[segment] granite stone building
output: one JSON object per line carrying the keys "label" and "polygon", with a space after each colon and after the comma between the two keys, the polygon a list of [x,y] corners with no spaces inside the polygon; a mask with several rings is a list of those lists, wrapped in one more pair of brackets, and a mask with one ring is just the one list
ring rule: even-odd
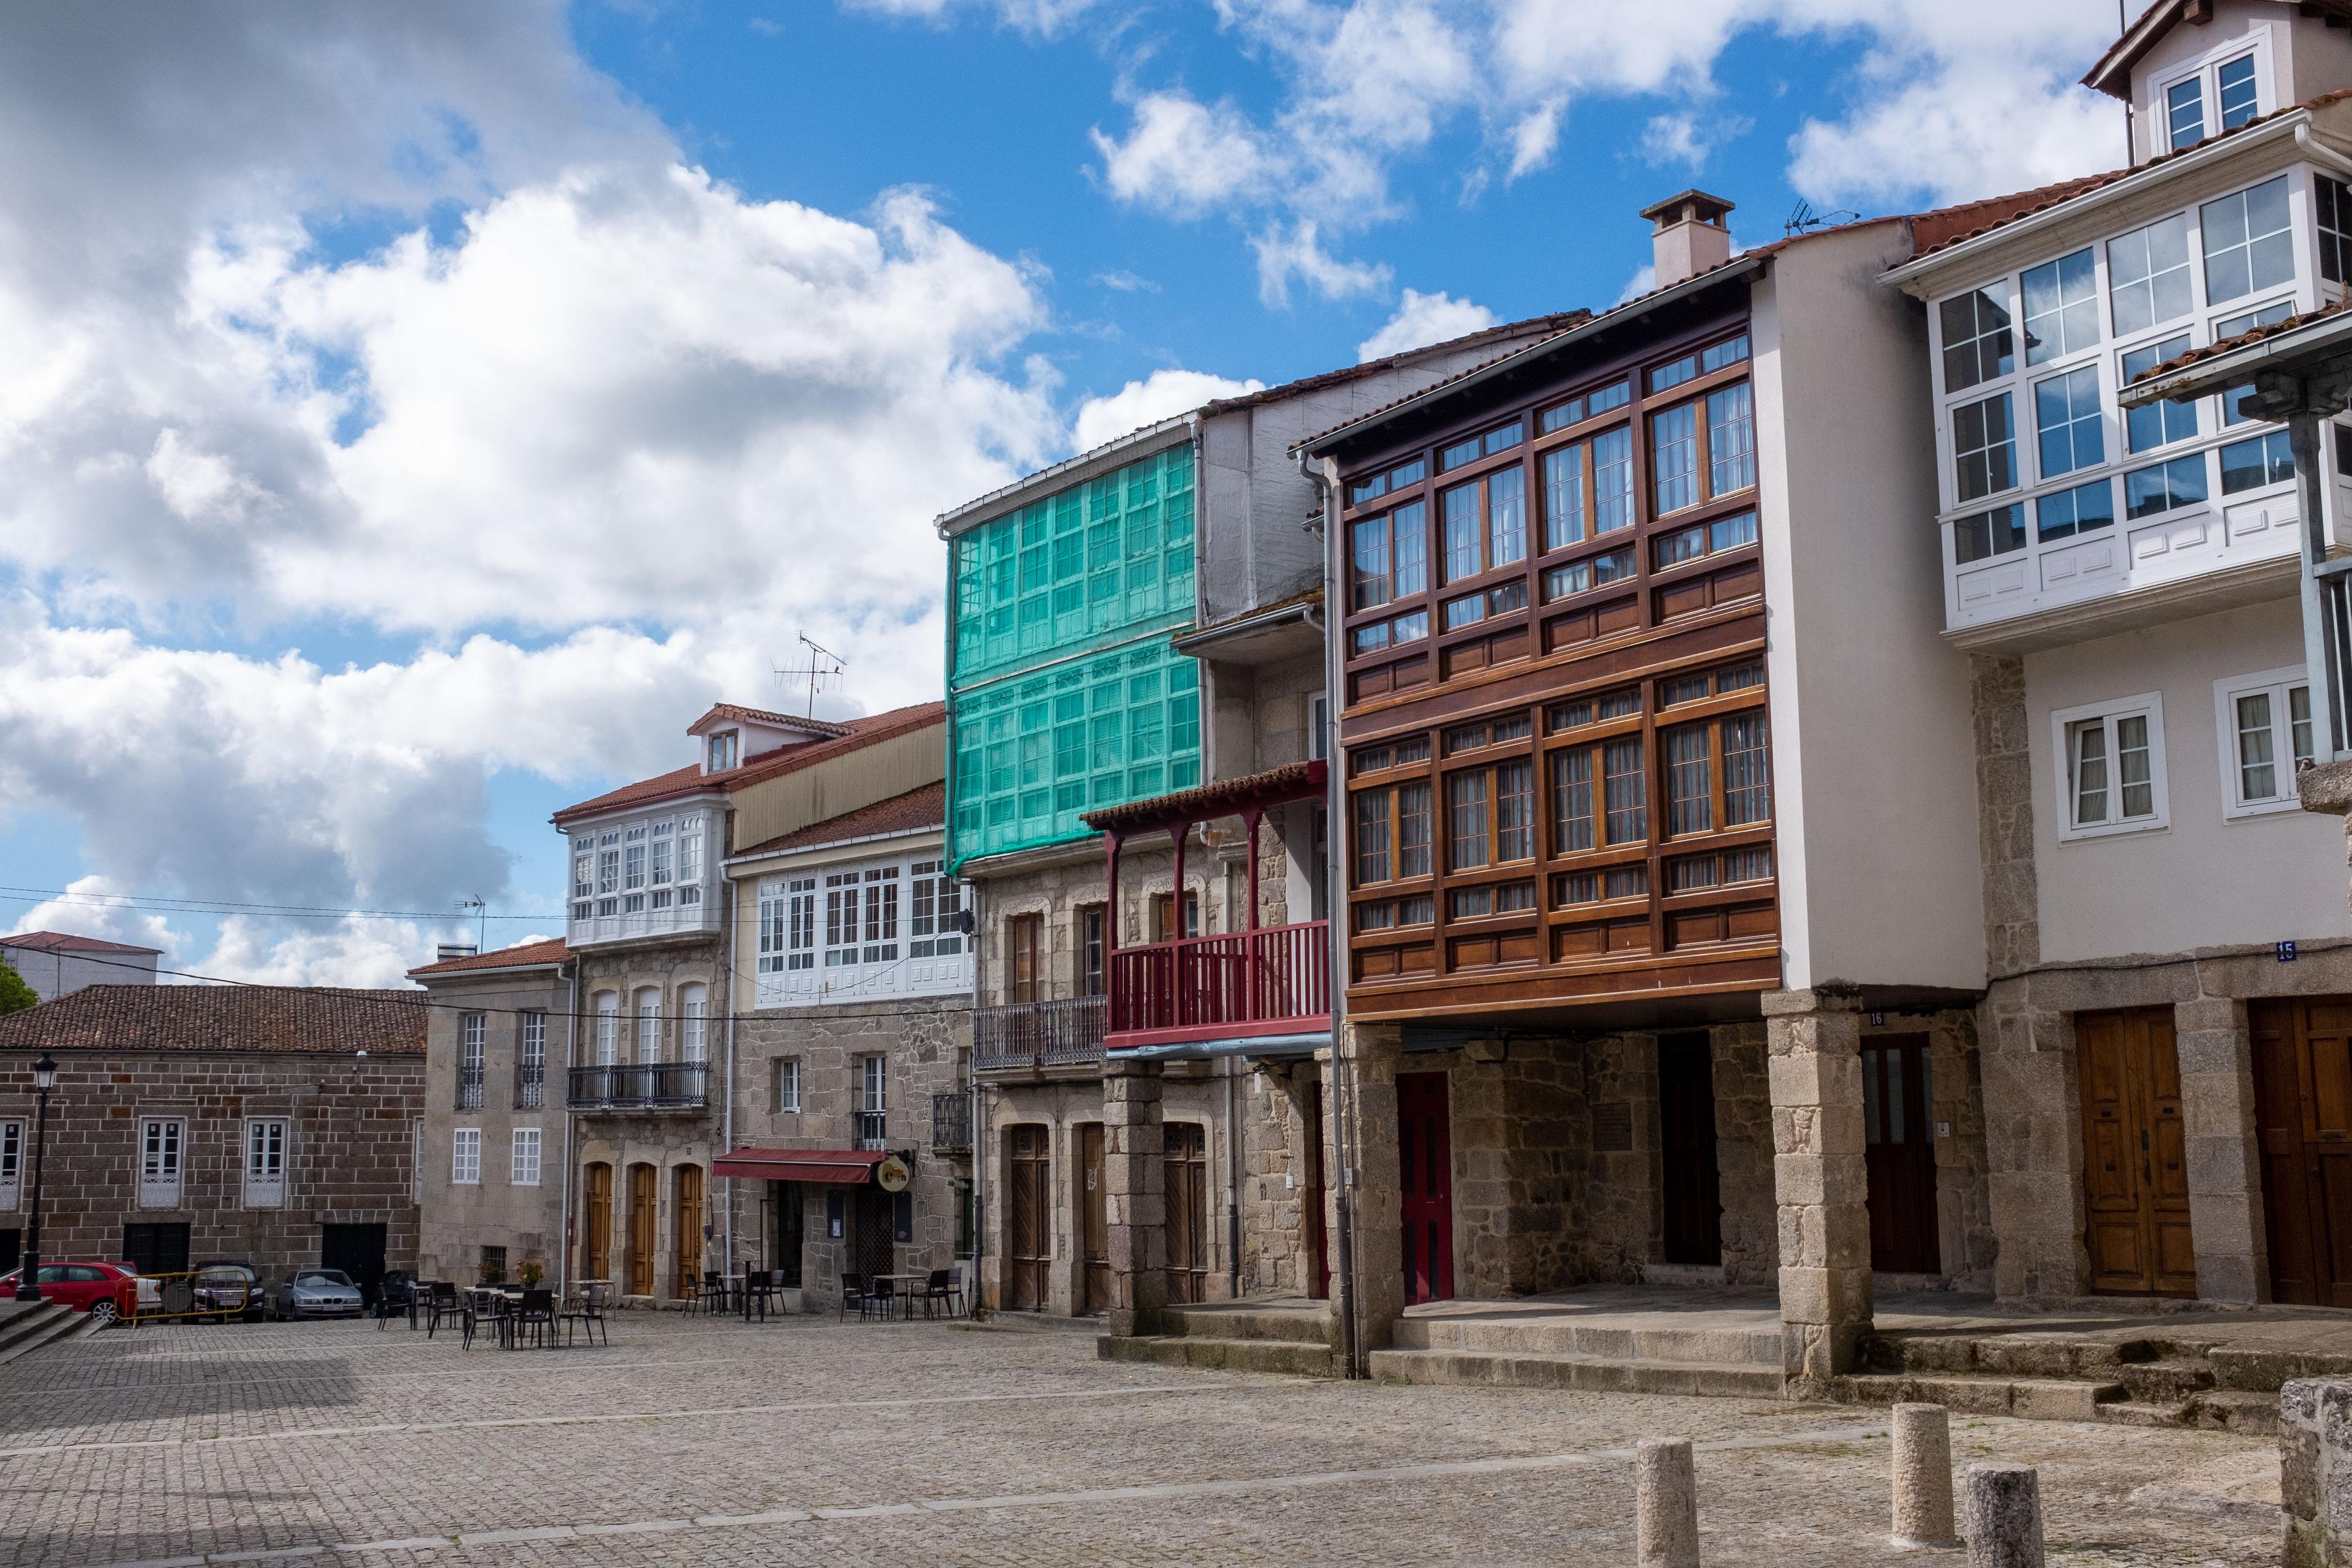
{"label": "granite stone building", "polygon": [[839,1306],[844,1276],[927,1275],[971,1258],[973,1213],[970,1056],[971,962],[959,883],[945,870],[943,784],[937,777],[920,787],[736,850],[726,868],[739,902],[733,968],[749,978],[732,1059],[733,1143],[717,1171],[730,1183],[740,1262],[782,1271],[785,1288],[814,1310]]}
{"label": "granite stone building", "polygon": [[550,1283],[563,1283],[568,1122],[564,1103],[565,1064],[573,1059],[578,1038],[574,965],[559,938],[446,960],[408,972],[434,1004],[427,1012],[427,1068],[421,1165],[423,1195],[417,1270],[425,1279],[467,1282],[516,1281],[530,1265]]}
{"label": "granite stone building", "polygon": [[268,1279],[299,1266],[335,1266],[371,1288],[387,1268],[415,1268],[419,1238],[417,1152],[424,1132],[427,1005],[418,992],[258,986],[167,986],[92,985],[0,1019],[0,1254],[13,1267],[32,1196],[36,1105],[30,1066],[46,1050],[60,1064],[48,1105],[41,1240],[44,1259],[129,1259],[145,1272],[169,1271],[213,1258],[250,1262]]}

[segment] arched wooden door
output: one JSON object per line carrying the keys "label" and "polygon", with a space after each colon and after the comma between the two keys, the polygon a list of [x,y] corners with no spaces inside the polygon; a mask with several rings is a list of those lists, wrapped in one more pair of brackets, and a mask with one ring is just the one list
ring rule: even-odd
{"label": "arched wooden door", "polygon": [[586,1279],[607,1281],[612,1279],[613,1204],[614,1197],[613,1167],[607,1163],[593,1163],[584,1169],[585,1218],[584,1275]]}
{"label": "arched wooden door", "polygon": [[654,1291],[656,1192],[656,1171],[651,1163],[638,1163],[629,1166],[627,1294],[650,1297]]}
{"label": "arched wooden door", "polygon": [[676,1167],[674,1177],[675,1201],[675,1295],[681,1300],[690,1299],[698,1292],[703,1262],[705,1181],[703,1169],[697,1164]]}
{"label": "arched wooden door", "polygon": [[1164,1124],[1165,1213],[1168,1264],[1168,1296],[1171,1302],[1186,1303],[1204,1301],[1210,1265],[1207,1213],[1208,1167],[1204,1128],[1199,1123],[1170,1122]]}
{"label": "arched wooden door", "polygon": [[1043,1310],[1046,1303],[1046,1274],[1050,1255],[1050,1184],[1045,1128],[1035,1124],[1011,1127],[1005,1134],[1008,1203],[1006,1219],[1006,1298],[1010,1310]]}

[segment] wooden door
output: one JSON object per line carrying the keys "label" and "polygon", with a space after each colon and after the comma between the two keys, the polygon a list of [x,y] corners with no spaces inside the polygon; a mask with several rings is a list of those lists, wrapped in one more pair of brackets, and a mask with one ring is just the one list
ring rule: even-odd
{"label": "wooden door", "polygon": [[2196,1283],[2189,1223],[2179,1079],[2171,1009],[2153,1008],[2075,1016],[2085,1156],[2086,1237],[2095,1292],[2193,1296]]}
{"label": "wooden door", "polygon": [[1309,1083],[1306,1105],[1307,1167],[1309,1174],[1305,1195],[1303,1219],[1309,1261],[1306,1281],[1309,1297],[1318,1300],[1329,1299],[1329,1263],[1325,1207],[1327,1199],[1322,1087],[1319,1076]]}
{"label": "wooden door", "polygon": [[1916,1034],[1868,1037],[1860,1051],[1864,1079],[1867,1193],[1874,1270],[1935,1275],[1941,1272],[1927,1037]]}
{"label": "wooden door", "polygon": [[1010,1002],[1014,1005],[1031,1005],[1044,999],[1039,985],[1042,915],[1025,914],[1009,918],[1005,923],[1007,984]]}
{"label": "wooden door", "polygon": [[629,1241],[627,1294],[651,1296],[655,1282],[655,1245],[656,1194],[656,1173],[654,1165],[639,1163],[629,1167]]}
{"label": "wooden door", "polygon": [[1112,1286],[1108,1237],[1108,1212],[1104,1178],[1104,1126],[1097,1122],[1081,1126],[1078,1165],[1081,1266],[1079,1311],[1083,1315],[1107,1311],[1112,1304]]}
{"label": "wooden door", "polygon": [[1006,1284],[1008,1306],[1013,1310],[1044,1310],[1047,1300],[1046,1279],[1050,1254],[1049,1163],[1045,1128],[1026,1124],[1009,1129],[1005,1136],[1008,1179]]}
{"label": "wooden door", "polygon": [[1183,914],[1184,923],[1181,931],[1177,930],[1173,893],[1159,893],[1153,898],[1151,924],[1152,939],[1155,943],[1198,936],[1200,922],[1199,900],[1197,893],[1188,891],[1185,896]]}
{"label": "wooden door", "polygon": [[1208,1167],[1204,1128],[1199,1123],[1171,1122],[1164,1123],[1165,1217],[1168,1259],[1168,1298],[1173,1303],[1205,1301],[1210,1261],[1208,1243]]}
{"label": "wooden door", "polygon": [[1402,1258],[1408,1304],[1454,1298],[1451,1190],[1450,1118],[1447,1079],[1444,1073],[1403,1073],[1397,1076],[1402,1200]]}
{"label": "wooden door", "polygon": [[2273,1299],[2279,1302],[2352,1308],[2352,998],[2258,1002],[2249,1005],[2263,1184]]}
{"label": "wooden door", "polygon": [[1664,1262],[1714,1267],[1721,1263],[1721,1206],[1710,1037],[1703,1030],[1658,1037]]}
{"label": "wooden door", "polygon": [[803,1189],[799,1183],[775,1182],[769,1183],[776,1220],[775,1250],[770,1266],[782,1271],[782,1286],[799,1289],[803,1284],[805,1215]]}
{"label": "wooden door", "polygon": [[613,1227],[613,1168],[609,1163],[596,1163],[586,1166],[585,1218],[586,1230],[584,1274],[588,1279],[610,1282],[613,1278],[611,1263]]}
{"label": "wooden door", "polygon": [[697,1164],[677,1167],[674,1174],[675,1204],[675,1294],[681,1300],[691,1298],[698,1289],[704,1253],[704,1172]]}

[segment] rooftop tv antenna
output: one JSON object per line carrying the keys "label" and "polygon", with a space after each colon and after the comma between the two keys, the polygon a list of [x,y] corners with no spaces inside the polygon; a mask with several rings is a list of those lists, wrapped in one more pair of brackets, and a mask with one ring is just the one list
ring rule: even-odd
{"label": "rooftop tv antenna", "polygon": [[813,718],[815,700],[827,682],[839,682],[845,669],[845,658],[820,646],[803,633],[797,636],[797,640],[807,650],[807,662],[803,665],[772,668],[773,674],[781,688],[804,679],[807,684],[807,706],[805,716]]}
{"label": "rooftop tv antenna", "polygon": [[1808,200],[1801,200],[1784,226],[1784,236],[1791,237],[1807,231],[1839,222],[1859,220],[1861,214],[1849,209],[1833,209],[1824,212],[1815,210]]}

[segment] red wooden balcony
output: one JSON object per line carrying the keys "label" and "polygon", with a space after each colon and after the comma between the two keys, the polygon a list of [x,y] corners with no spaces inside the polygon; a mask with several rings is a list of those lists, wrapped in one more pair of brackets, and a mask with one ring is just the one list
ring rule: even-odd
{"label": "red wooden balcony", "polygon": [[1330,955],[1328,921],[1317,921],[1118,950],[1110,955],[1108,1049],[1328,1031]]}

